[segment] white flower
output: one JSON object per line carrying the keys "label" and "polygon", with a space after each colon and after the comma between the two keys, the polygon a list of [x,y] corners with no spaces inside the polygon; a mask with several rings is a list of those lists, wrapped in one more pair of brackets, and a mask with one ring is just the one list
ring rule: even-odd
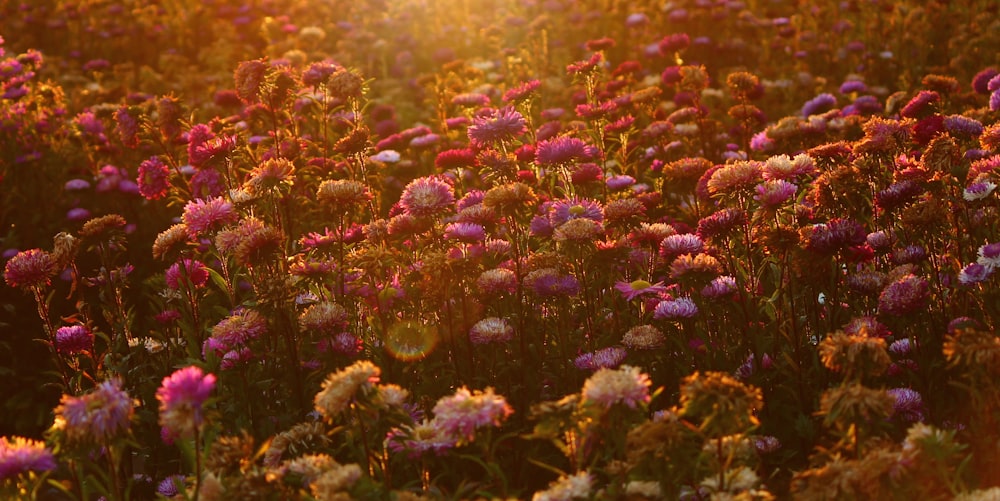
{"label": "white flower", "polygon": [[388,149],[380,152],[370,157],[371,160],[384,163],[395,163],[400,161],[401,157],[400,153],[394,150]]}

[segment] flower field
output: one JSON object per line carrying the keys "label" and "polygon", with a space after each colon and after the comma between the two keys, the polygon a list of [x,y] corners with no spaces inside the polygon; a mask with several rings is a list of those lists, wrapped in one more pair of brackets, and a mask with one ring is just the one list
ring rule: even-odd
{"label": "flower field", "polygon": [[993,0],[243,0],[0,0],[0,473],[0,499],[85,500],[417,500],[422,499],[641,500],[1000,500],[1000,198],[1000,7]]}

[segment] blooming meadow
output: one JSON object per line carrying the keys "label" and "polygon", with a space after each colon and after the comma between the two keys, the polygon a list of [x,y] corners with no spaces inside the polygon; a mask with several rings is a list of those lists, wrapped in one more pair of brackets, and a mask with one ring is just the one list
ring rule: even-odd
{"label": "blooming meadow", "polygon": [[0,287],[0,499],[223,499],[524,499],[543,500],[996,499],[1000,494],[1000,291],[1000,52],[1000,12],[993,1],[901,0],[684,0],[658,3],[609,0],[159,0],[0,0],[0,239],[4,282]]}

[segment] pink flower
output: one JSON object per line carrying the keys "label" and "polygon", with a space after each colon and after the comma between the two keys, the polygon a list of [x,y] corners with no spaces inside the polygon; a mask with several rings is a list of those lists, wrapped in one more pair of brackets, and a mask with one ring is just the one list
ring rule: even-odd
{"label": "pink flower", "polygon": [[56,272],[57,265],[49,253],[40,249],[32,249],[25,251],[19,252],[6,263],[4,271],[4,277],[7,284],[12,287],[33,288],[49,285],[51,278]]}
{"label": "pink flower", "polygon": [[209,272],[205,265],[199,261],[190,259],[184,259],[175,263],[169,268],[165,274],[166,283],[169,288],[175,290],[180,289],[184,284],[189,283],[196,288],[204,287],[209,277]]}
{"label": "pink flower", "polygon": [[641,279],[630,282],[620,281],[615,284],[615,288],[620,292],[626,301],[630,301],[641,296],[649,294],[658,294],[666,291],[667,289],[661,281],[654,284]]}
{"label": "pink flower", "polygon": [[218,229],[237,220],[238,216],[232,204],[219,197],[206,200],[198,199],[188,202],[181,217],[191,237],[195,237],[203,233]]}
{"label": "pink flower", "polygon": [[169,180],[169,170],[167,166],[160,161],[159,157],[154,156],[149,159],[142,162],[139,167],[137,180],[139,192],[143,197],[149,200],[154,200],[162,198],[166,195],[170,187]]}
{"label": "pink flower", "polygon": [[63,326],[56,330],[56,348],[59,353],[70,355],[84,352],[92,350],[94,345],[94,335],[88,328],[82,325]]}
{"label": "pink flower", "polygon": [[509,406],[504,397],[494,394],[492,387],[482,391],[470,392],[465,386],[458,389],[454,395],[440,398],[433,409],[435,418],[449,435],[457,438],[461,441],[471,442],[474,438],[476,429],[488,426],[500,426],[505,419],[513,413],[513,409]]}
{"label": "pink flower", "polygon": [[437,215],[451,207],[455,200],[452,186],[437,177],[423,177],[411,181],[404,189],[399,201],[400,206],[410,215],[419,217]]}
{"label": "pink flower", "polygon": [[204,374],[201,369],[195,366],[190,366],[176,371],[172,375],[165,378],[156,393],[156,397],[160,404],[160,424],[174,437],[184,437],[188,436],[203,423],[203,405],[215,387],[216,377],[211,374]]}

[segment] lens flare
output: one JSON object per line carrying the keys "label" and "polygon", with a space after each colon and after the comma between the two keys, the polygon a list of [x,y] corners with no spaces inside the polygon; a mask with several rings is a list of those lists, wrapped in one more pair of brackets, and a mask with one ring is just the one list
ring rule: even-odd
{"label": "lens flare", "polygon": [[436,327],[411,320],[405,320],[397,323],[390,328],[386,335],[384,346],[390,355],[401,361],[415,361],[423,359],[432,352],[438,341],[439,337]]}

